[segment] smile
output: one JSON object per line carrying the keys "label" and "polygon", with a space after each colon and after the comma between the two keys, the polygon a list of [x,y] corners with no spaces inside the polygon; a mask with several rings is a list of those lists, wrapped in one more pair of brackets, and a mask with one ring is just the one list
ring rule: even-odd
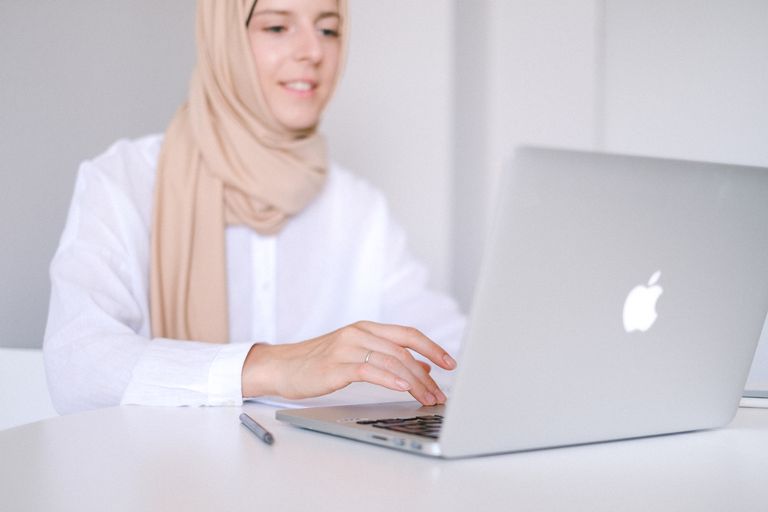
{"label": "smile", "polygon": [[286,88],[292,91],[301,92],[308,92],[313,90],[318,86],[315,82],[300,80],[293,80],[295,81],[282,82],[281,85]]}

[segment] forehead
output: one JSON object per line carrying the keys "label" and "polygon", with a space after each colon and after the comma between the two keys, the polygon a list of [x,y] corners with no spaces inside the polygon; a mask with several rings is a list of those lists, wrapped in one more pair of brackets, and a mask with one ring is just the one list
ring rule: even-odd
{"label": "forehead", "polygon": [[254,12],[267,11],[282,11],[290,13],[308,13],[331,12],[338,12],[338,0],[257,0],[254,10]]}

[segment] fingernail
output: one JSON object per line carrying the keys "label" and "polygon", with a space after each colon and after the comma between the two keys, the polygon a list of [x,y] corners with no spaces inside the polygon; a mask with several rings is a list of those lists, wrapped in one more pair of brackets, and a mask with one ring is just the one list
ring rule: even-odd
{"label": "fingernail", "polygon": [[396,382],[397,386],[401,388],[402,390],[406,390],[410,389],[410,385],[408,382],[398,378],[397,377]]}
{"label": "fingernail", "polygon": [[447,366],[451,368],[455,368],[457,364],[455,360],[449,355],[445,354],[443,358],[443,359]]}
{"label": "fingernail", "polygon": [[437,400],[435,396],[431,393],[427,392],[425,396],[426,400],[428,405],[433,405],[437,403]]}
{"label": "fingernail", "polygon": [[438,399],[439,403],[445,403],[447,399],[446,395],[440,390],[438,390],[440,389],[436,390],[436,395]]}

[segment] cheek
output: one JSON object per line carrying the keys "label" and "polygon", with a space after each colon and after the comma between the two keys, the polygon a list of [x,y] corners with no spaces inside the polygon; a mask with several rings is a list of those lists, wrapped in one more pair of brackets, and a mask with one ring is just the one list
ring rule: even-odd
{"label": "cheek", "polygon": [[266,90],[274,80],[280,61],[280,57],[278,52],[268,44],[256,37],[250,37],[254,67],[261,87],[266,93]]}
{"label": "cheek", "polygon": [[325,71],[326,79],[332,82],[339,71],[340,57],[340,48],[338,44],[334,43],[329,45],[326,49],[324,58],[325,62]]}

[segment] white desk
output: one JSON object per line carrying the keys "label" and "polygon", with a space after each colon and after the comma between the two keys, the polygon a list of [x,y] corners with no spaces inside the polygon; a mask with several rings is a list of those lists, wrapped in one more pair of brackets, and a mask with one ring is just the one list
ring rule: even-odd
{"label": "white desk", "polygon": [[275,445],[267,446],[238,423],[239,408],[160,408],[122,407],[56,418],[0,432],[0,509],[6,511],[197,511],[244,510],[254,511],[301,510],[357,511],[448,510],[479,512],[488,510],[691,511],[768,511],[768,409],[740,409],[735,421],[725,429],[670,436],[453,461],[435,460],[289,427],[274,420],[274,409],[251,403],[243,408],[275,434]]}

